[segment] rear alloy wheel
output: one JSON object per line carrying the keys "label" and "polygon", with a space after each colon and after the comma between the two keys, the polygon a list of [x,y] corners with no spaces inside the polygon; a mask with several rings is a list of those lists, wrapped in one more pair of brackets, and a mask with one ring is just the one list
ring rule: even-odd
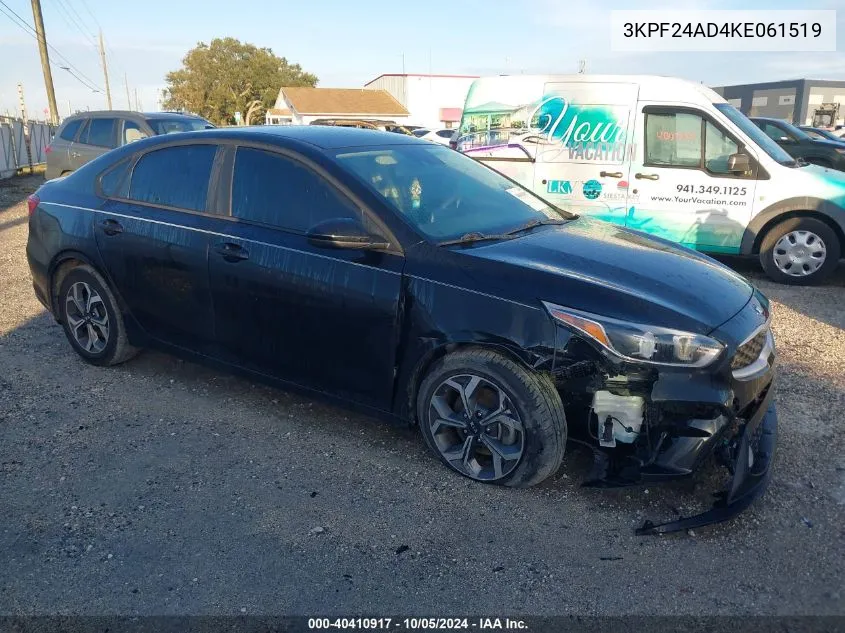
{"label": "rear alloy wheel", "polygon": [[417,403],[418,420],[426,442],[445,464],[462,475],[478,481],[516,486],[528,486],[538,483],[554,473],[560,467],[566,440],[566,423],[560,398],[550,380],[495,352],[478,349],[467,349],[446,356],[436,363],[422,383]]}
{"label": "rear alloy wheel", "polygon": [[807,217],[795,217],[784,221],[774,227],[766,234],[761,245],[760,256],[762,267],[772,279],[781,283],[797,285],[808,285],[818,283],[831,274],[838,264],[840,253],[840,246],[838,238],[832,229],[822,221]]}
{"label": "rear alloy wheel", "polygon": [[129,344],[125,330],[123,318],[116,300],[104,279],[95,269],[85,264],[72,269],[61,279],[57,295],[59,316],[67,337],[75,351],[88,362],[95,365],[106,366],[124,362],[136,354],[138,350]]}

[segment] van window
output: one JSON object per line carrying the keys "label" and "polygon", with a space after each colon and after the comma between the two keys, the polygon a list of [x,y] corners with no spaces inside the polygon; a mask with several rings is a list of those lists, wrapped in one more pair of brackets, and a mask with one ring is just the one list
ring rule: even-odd
{"label": "van window", "polygon": [[711,122],[696,114],[685,112],[675,113],[646,113],[645,164],[655,166],[701,168],[716,174],[730,174],[728,167],[728,160],[731,155],[738,152],[738,144],[729,136]]}
{"label": "van window", "polygon": [[154,204],[196,211],[205,211],[210,177],[217,149],[215,145],[194,144],[189,145],[169,147],[144,154],[137,163],[132,173],[129,197],[130,199]]}
{"label": "van window", "polygon": [[684,167],[699,167],[701,162],[702,144],[701,132],[702,128],[702,120],[700,116],[688,113],[680,113],[654,114],[648,113],[646,117],[645,132],[646,164],[663,166]]}

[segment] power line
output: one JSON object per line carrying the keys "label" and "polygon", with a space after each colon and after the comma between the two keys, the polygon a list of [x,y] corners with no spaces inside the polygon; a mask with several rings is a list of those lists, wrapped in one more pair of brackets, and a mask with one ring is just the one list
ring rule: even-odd
{"label": "power line", "polygon": [[[69,65],[66,67],[58,65],[51,60],[50,64],[66,70],[88,88],[92,90],[102,92],[102,90],[57,49],[52,45],[47,42],[47,45],[54,53]],[[6,9],[4,10],[0,7],[0,11],[16,25],[38,41],[38,37],[34,29],[3,0],[0,0],[0,5]],[[77,71],[74,74],[73,70]]]}
{"label": "power line", "polygon": [[89,35],[93,37],[94,30],[88,28],[88,26],[77,11],[70,0],[57,0],[58,3],[63,5],[72,12],[75,17],[75,23],[77,20],[79,24],[82,25],[83,29],[88,31]]}
{"label": "power line", "polygon": [[55,6],[59,9],[58,13],[62,19],[69,27],[74,28],[82,34],[91,44],[95,46],[95,40],[92,34],[86,31],[86,30],[80,23],[75,20],[61,0],[55,0]]}

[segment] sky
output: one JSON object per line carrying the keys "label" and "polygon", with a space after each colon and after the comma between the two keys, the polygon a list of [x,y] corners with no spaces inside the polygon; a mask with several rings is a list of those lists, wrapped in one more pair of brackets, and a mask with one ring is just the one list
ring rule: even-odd
{"label": "sky", "polygon": [[[628,3],[604,0],[435,0],[409,2],[378,0],[324,0],[316,4],[286,0],[242,4],[231,0],[149,0],[139,4],[121,0],[41,0],[53,71],[53,75],[60,116],[79,109],[105,109],[104,80],[94,35],[103,28],[114,108],[127,108],[127,81],[134,106],[136,89],[143,110],[157,110],[166,74],[179,68],[184,54],[199,42],[229,36],[266,48],[317,75],[322,87],[358,87],[383,73],[426,73],[484,75],[508,73],[575,73],[582,58],[588,73],[636,73],[678,76],[716,86],[800,78],[845,80],[845,0],[751,0],[738,5],[735,0],[644,0]],[[610,13],[612,9],[660,9],[837,9],[837,53],[617,53],[610,50]],[[0,5],[0,114],[17,112],[17,84],[23,84],[29,116],[43,118],[47,102],[36,39],[6,16],[13,10],[30,26],[33,22],[30,0],[1,0]],[[87,87],[60,66],[67,66],[91,86]]]}

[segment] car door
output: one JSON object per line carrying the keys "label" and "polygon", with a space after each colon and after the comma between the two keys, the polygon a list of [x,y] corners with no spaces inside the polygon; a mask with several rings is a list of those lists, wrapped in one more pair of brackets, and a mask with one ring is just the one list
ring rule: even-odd
{"label": "car door", "polygon": [[[752,216],[757,171],[755,150],[744,146],[718,122],[704,111],[683,106],[642,103],[636,125],[637,137],[641,139],[631,171],[628,211],[626,225],[700,250],[730,253],[738,252],[744,232]],[[754,167],[750,172],[736,173],[729,170],[729,157],[738,153],[748,154]]]}
{"label": "car door", "polygon": [[211,212],[215,200],[208,194],[218,148],[215,144],[194,143],[157,148],[127,159],[104,174],[100,181],[101,193],[106,199],[95,219],[94,231],[99,252],[106,271],[132,316],[149,335],[160,341],[204,353],[213,352],[213,319],[211,295],[208,282],[208,248],[214,231],[219,229]]}
{"label": "car door", "polygon": [[398,343],[399,302],[404,258],[395,252],[331,249],[312,245],[306,237],[307,230],[322,220],[352,217],[372,226],[372,217],[335,181],[302,157],[254,147],[237,147],[232,158],[234,171],[231,181],[231,212],[233,219],[226,237],[217,237],[211,247],[209,269],[214,305],[216,337],[224,355],[232,362],[292,382],[381,409],[389,409],[392,397],[396,348]]}
{"label": "car door", "polygon": [[74,143],[70,146],[70,158],[71,168],[74,170],[116,147],[116,127],[117,119],[112,117],[93,117],[88,120]]}

